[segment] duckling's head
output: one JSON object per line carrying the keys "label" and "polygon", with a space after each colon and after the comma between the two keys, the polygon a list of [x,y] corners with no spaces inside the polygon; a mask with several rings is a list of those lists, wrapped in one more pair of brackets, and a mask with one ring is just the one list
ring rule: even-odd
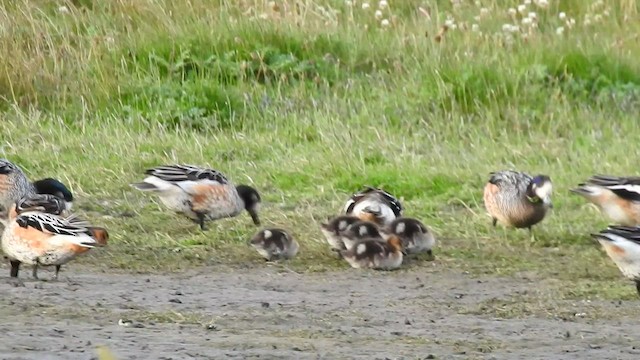
{"label": "duckling's head", "polygon": [[534,201],[540,200],[545,205],[552,208],[552,204],[551,197],[553,188],[552,183],[550,177],[543,175],[536,175],[532,180],[529,186],[528,191],[528,195],[531,201],[536,202]]}
{"label": "duckling's head", "polygon": [[322,230],[333,232],[340,233],[346,230],[353,224],[361,220],[355,216],[347,215],[341,215],[336,217],[329,217],[326,223],[321,223],[320,226]]}
{"label": "duckling's head", "polygon": [[354,223],[353,223],[345,233],[345,237],[346,236],[353,239],[374,238],[380,238],[381,234],[378,227],[375,223],[368,221],[359,221]]}
{"label": "duckling's head", "polygon": [[258,214],[259,207],[261,202],[261,198],[257,190],[249,186],[245,185],[238,185],[236,189],[240,198],[243,200],[245,208],[250,215],[255,225],[260,225],[260,220]]}
{"label": "duckling's head", "polygon": [[402,243],[399,237],[395,235],[391,235],[387,240],[388,245],[396,252],[402,252],[403,250]]}
{"label": "duckling's head", "polygon": [[21,198],[15,204],[15,215],[18,215],[22,213],[31,211],[42,212],[59,215],[66,209],[65,202],[61,197],[49,194],[36,194]]}
{"label": "duckling's head", "polygon": [[71,192],[63,183],[56,179],[50,178],[46,178],[33,182],[35,189],[38,194],[47,194],[54,195],[60,198],[65,200],[68,204],[67,208],[70,208],[70,206],[73,201],[73,195]]}

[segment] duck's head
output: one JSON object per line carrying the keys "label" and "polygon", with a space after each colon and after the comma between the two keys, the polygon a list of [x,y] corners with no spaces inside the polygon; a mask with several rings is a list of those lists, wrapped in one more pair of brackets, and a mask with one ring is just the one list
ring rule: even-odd
{"label": "duck's head", "polygon": [[543,175],[537,175],[532,179],[527,192],[528,194],[529,200],[533,202],[542,201],[543,204],[549,207],[552,207],[552,203],[551,198],[553,188],[551,180],[549,176]]}
{"label": "duck's head", "polygon": [[377,225],[375,223],[368,221],[359,221],[354,223],[346,230],[344,235],[349,238],[354,239],[375,238],[379,238],[382,236]]}
{"label": "duck's head", "polygon": [[21,198],[15,203],[14,210],[10,215],[20,215],[21,213],[34,211],[37,212],[42,212],[59,215],[67,208],[65,202],[62,198],[49,194],[36,194]]}
{"label": "duck's head", "polygon": [[258,214],[259,206],[260,208],[261,198],[257,190],[249,186],[245,185],[240,185],[236,187],[239,196],[243,201],[245,208],[250,215],[255,225],[260,225],[260,220]]}
{"label": "duck's head", "polygon": [[66,207],[68,211],[71,207],[74,199],[71,192],[63,183],[56,179],[50,178],[46,178],[33,182],[33,186],[38,194],[48,194],[56,196],[64,200],[67,204]]}

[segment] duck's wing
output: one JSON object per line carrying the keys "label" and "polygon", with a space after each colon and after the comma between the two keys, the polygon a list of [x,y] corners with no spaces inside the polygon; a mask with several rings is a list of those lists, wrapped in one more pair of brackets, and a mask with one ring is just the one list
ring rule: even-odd
{"label": "duck's wing", "polygon": [[506,190],[515,190],[521,192],[526,192],[527,188],[532,180],[531,176],[523,172],[514,171],[510,170],[501,170],[503,171],[490,172],[490,177],[488,182],[497,186],[501,189]]}
{"label": "duck's wing", "polygon": [[588,179],[587,184],[597,185],[608,189],[621,198],[634,201],[640,201],[640,177],[619,177],[604,175],[595,175]]}
{"label": "duck's wing", "polygon": [[631,241],[640,245],[640,227],[609,225],[607,229],[603,230],[598,233],[592,235],[593,237],[606,239],[610,241],[615,241],[615,239],[607,235],[614,235],[625,239]]}
{"label": "duck's wing", "polygon": [[19,215],[16,219],[17,224],[24,228],[30,227],[47,234],[56,235],[76,236],[85,235],[91,236],[92,235],[88,227],[84,226],[85,222],[77,222],[72,218],[70,222],[69,220],[55,215],[44,213],[29,213],[27,214]]}
{"label": "duck's wing", "polygon": [[351,213],[357,203],[367,196],[374,194],[380,195],[380,199],[390,207],[396,216],[396,217],[401,216],[403,209],[402,205],[398,199],[391,194],[381,189],[369,186],[364,186],[366,188],[352,195],[345,205],[344,209],[345,213]]}
{"label": "duck's wing", "polygon": [[187,181],[192,181],[209,180],[221,184],[225,184],[229,183],[228,179],[220,172],[214,169],[199,167],[194,165],[182,164],[176,164],[174,165],[162,165],[145,171],[146,175],[154,176],[164,181],[175,183]]}

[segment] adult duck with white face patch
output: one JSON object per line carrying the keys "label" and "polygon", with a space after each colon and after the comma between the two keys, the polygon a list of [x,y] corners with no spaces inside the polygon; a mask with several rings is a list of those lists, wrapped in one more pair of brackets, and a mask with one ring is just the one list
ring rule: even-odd
{"label": "adult duck with white face patch", "polygon": [[242,210],[246,210],[250,215],[255,225],[260,225],[258,211],[261,200],[259,193],[252,187],[245,185],[234,186],[222,173],[217,170],[190,165],[181,164],[159,166],[146,171],[147,177],[141,182],[130,185],[139,190],[156,194],[164,205],[171,210],[180,213],[197,222],[203,231],[205,228],[205,221],[212,221],[224,218],[234,217],[240,214]]}
{"label": "adult duck with white face patch", "polygon": [[484,205],[492,219],[494,227],[499,222],[504,225],[519,228],[528,228],[533,239],[532,227],[542,221],[552,207],[551,195],[553,189],[551,179],[545,175],[538,175],[533,177],[523,172],[505,170],[490,173],[490,178],[484,188]]}

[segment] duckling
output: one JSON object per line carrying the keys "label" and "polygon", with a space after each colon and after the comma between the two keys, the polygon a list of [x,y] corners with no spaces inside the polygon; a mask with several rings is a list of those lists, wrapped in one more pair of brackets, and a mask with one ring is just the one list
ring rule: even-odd
{"label": "duckling", "polygon": [[66,208],[70,209],[73,200],[73,196],[69,189],[62,183],[56,179],[50,178],[39,180],[33,183],[29,182],[26,176],[20,167],[6,159],[0,159],[0,217],[3,223],[6,218],[8,209],[17,201],[26,196],[37,194],[49,194],[59,196],[68,202]]}
{"label": "duckling", "polygon": [[399,200],[389,193],[380,189],[367,186],[364,189],[352,195],[344,207],[344,213],[348,215],[353,215],[358,217],[363,220],[374,222],[382,226],[386,225],[398,217],[402,215],[403,208]]}
{"label": "duckling", "polygon": [[213,169],[199,167],[192,165],[181,164],[179,165],[165,165],[146,170],[147,177],[142,182],[131,184],[134,188],[142,191],[155,193],[168,209],[182,214],[197,222],[202,230],[205,230],[205,221],[238,216],[243,209],[249,213],[255,225],[260,225],[258,211],[261,200],[259,193],[252,187],[245,185],[234,186],[221,172]]}
{"label": "duckling", "polygon": [[518,228],[528,228],[532,238],[535,239],[531,227],[543,220],[552,205],[551,197],[552,193],[552,183],[550,178],[545,175],[530,176],[526,173],[506,170],[490,173],[490,178],[484,189],[484,204],[495,226],[498,221],[507,226]]}
{"label": "duckling", "polygon": [[433,257],[432,249],[436,242],[434,234],[420,221],[416,219],[407,217],[401,217],[396,219],[385,228],[381,229],[382,236],[386,239],[393,234],[402,240],[403,249],[406,254],[416,254],[422,252],[426,252],[429,256]]}
{"label": "duckling", "polygon": [[297,255],[299,249],[299,245],[297,242],[286,230],[278,228],[269,228],[258,231],[250,241],[250,243],[266,261],[270,261],[280,259],[290,259]]}
{"label": "duckling", "polygon": [[400,267],[403,261],[403,257],[401,240],[396,235],[391,235],[386,242],[375,239],[363,239],[355,246],[349,250],[342,250],[340,255],[354,268],[370,268],[384,270],[391,270]]}
{"label": "duckling", "polygon": [[610,226],[606,229],[596,234],[591,234],[603,247],[608,256],[614,262],[625,277],[635,282],[637,292],[640,296],[640,227],[614,226]]}
{"label": "duckling", "polygon": [[329,218],[327,223],[320,223],[320,229],[327,241],[333,251],[337,251],[346,249],[342,237],[343,233],[353,224],[361,220],[357,217],[349,215],[341,215],[331,219]]}
{"label": "duckling", "polygon": [[595,175],[587,180],[587,182],[579,184],[578,187],[570,190],[572,192],[582,196],[588,201],[594,204],[606,215],[613,221],[621,225],[630,226],[640,225],[640,177],[618,177],[602,175]]}
{"label": "duckling", "polygon": [[365,239],[373,240],[377,240],[383,242],[385,241],[382,236],[378,227],[375,223],[368,221],[362,221],[362,220],[352,224],[348,229],[344,231],[341,238],[347,250],[351,249],[359,242]]}
{"label": "duckling", "polygon": [[46,266],[55,266],[55,272],[54,279],[57,279],[61,266],[67,263],[79,255],[95,247],[107,245],[108,234],[105,228],[91,226],[86,222],[74,216],[64,217],[57,215],[63,211],[64,203],[54,196],[39,196],[24,198],[18,201],[10,213],[9,221],[2,235],[1,246],[4,253],[10,261],[11,266],[10,277],[17,279],[21,263],[33,265],[33,278],[38,280],[37,271],[39,265]]}

